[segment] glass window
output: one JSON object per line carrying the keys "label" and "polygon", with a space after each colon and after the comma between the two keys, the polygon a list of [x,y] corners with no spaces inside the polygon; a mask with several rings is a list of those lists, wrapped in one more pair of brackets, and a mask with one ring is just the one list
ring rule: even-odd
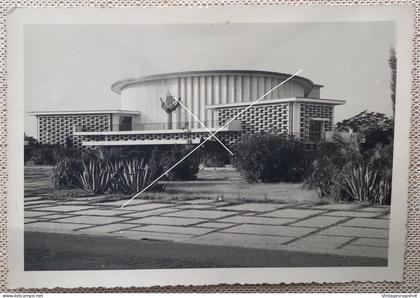
{"label": "glass window", "polygon": [[310,121],[309,134],[309,141],[315,142],[323,140],[322,139],[322,127],[323,123],[320,121]]}
{"label": "glass window", "polygon": [[132,117],[130,116],[120,116],[119,119],[119,131],[131,131],[132,129]]}

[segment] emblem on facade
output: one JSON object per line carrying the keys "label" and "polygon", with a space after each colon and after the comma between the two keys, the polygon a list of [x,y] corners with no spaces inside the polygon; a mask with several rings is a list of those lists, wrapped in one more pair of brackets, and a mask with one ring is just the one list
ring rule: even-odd
{"label": "emblem on facade", "polygon": [[180,102],[181,98],[177,99],[168,92],[165,101],[161,98],[160,99],[161,103],[161,107],[168,115],[168,129],[172,129],[172,112],[176,110],[177,109],[179,105],[179,100]]}
{"label": "emblem on facade", "polygon": [[164,102],[162,98],[160,98],[161,104],[162,109],[167,113],[169,114],[176,110],[177,109],[179,105],[179,101],[182,99],[180,97],[177,102],[176,98],[169,93],[168,93]]}

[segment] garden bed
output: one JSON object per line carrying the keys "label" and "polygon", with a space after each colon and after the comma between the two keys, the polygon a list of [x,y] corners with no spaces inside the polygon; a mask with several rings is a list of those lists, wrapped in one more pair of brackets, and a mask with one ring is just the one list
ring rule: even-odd
{"label": "garden bed", "polygon": [[[243,180],[234,168],[227,167],[225,168],[205,168],[200,170],[197,180],[191,181],[159,182],[166,185],[165,192],[149,192],[142,195],[142,199],[165,200],[184,200],[200,198],[213,198],[222,199],[226,201],[256,201],[275,202],[312,203],[317,204],[322,203],[315,191],[304,189],[302,183],[276,183],[250,184]],[[72,198],[92,198],[92,195],[80,189],[55,189],[50,178],[52,167],[40,167],[32,166],[30,167],[25,167],[25,197],[33,197],[37,196],[55,200],[64,200]],[[118,200],[131,197],[123,194],[110,194],[93,197],[101,201]]]}

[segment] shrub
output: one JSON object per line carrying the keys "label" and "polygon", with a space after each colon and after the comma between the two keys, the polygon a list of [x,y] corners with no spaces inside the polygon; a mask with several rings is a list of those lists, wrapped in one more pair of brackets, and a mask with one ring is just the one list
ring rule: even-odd
{"label": "shrub", "polygon": [[342,175],[337,183],[343,191],[345,191],[352,200],[360,202],[366,202],[374,204],[383,204],[389,202],[391,191],[391,182],[390,177],[382,175],[376,171],[369,165],[356,165],[349,163],[343,168]]}
{"label": "shrub", "polygon": [[209,167],[222,167],[229,163],[230,161],[230,156],[226,149],[222,147],[219,143],[209,142],[207,142],[207,143],[203,145],[203,149],[201,151],[201,161],[204,166]]}
{"label": "shrub", "polygon": [[308,164],[307,155],[303,145],[300,141],[289,135],[276,135],[264,133],[257,133],[259,134],[248,135],[234,145],[233,149],[234,155],[232,159],[233,164],[248,182],[277,182],[281,181],[288,182],[298,182],[302,181],[305,174],[305,170]]}
{"label": "shrub", "polygon": [[[61,159],[54,168],[52,177],[55,187],[60,188],[62,187],[69,188],[76,186],[88,192],[93,195],[107,193],[105,192],[114,193],[121,192],[129,194],[139,192],[156,179],[161,172],[157,154],[153,154],[149,160],[143,158],[139,160],[134,156],[127,157],[119,155],[117,151],[113,150],[93,150],[91,151],[86,151],[80,161],[71,157],[66,157]],[[163,189],[155,185],[149,189],[151,190]]]}
{"label": "shrub", "polygon": [[157,177],[153,174],[153,170],[151,166],[143,160],[139,161],[133,159],[122,161],[122,170],[120,175],[120,179],[121,185],[126,193],[136,193],[142,191],[144,188],[149,186]]}
{"label": "shrub", "polygon": [[[172,180],[179,180],[183,181],[188,180],[194,180],[197,178],[197,174],[199,170],[199,159],[196,154],[192,154],[180,163],[167,174],[167,179]],[[171,151],[171,152],[163,155],[160,165],[162,166],[163,171],[166,171],[182,159],[189,152],[187,148],[179,146],[175,146]]]}
{"label": "shrub", "polygon": [[316,191],[319,197],[324,198],[331,198],[339,200],[344,198],[340,189],[335,183],[334,180],[339,174],[339,170],[337,166],[328,158],[323,158],[314,161],[312,165],[312,171],[307,177],[305,181],[305,186]]}
{"label": "shrub", "polygon": [[53,183],[56,188],[72,188],[81,185],[79,185],[77,177],[77,173],[80,173],[80,163],[76,159],[67,157],[59,160],[54,167],[52,173],[51,178]]}
{"label": "shrub", "polygon": [[54,147],[53,155],[54,153],[54,159],[57,161],[61,161],[59,160],[67,158],[74,159],[79,159],[82,157],[83,153],[84,152],[80,149],[68,147],[58,145]]}
{"label": "shrub", "polygon": [[317,157],[312,164],[310,175],[306,178],[305,185],[311,189],[315,189],[321,198],[330,198],[336,200],[342,200],[364,202],[375,204],[389,204],[391,196],[392,168],[392,145],[383,145],[379,143],[372,149],[365,151],[361,149],[359,144],[353,140],[345,142],[337,136],[332,142],[328,142],[323,144]]}
{"label": "shrub", "polygon": [[55,164],[57,160],[55,152],[56,148],[57,150],[58,145],[40,144],[35,144],[33,145],[29,145],[33,147],[27,149],[27,157],[25,157],[25,161],[26,160],[34,161],[32,162],[36,165],[55,165]]}
{"label": "shrub", "polygon": [[93,195],[102,194],[109,190],[111,184],[115,175],[110,171],[108,163],[95,157],[91,157],[81,161],[81,172],[76,175],[81,188]]}
{"label": "shrub", "polygon": [[[115,191],[119,191],[128,194],[137,193],[141,191],[148,186],[157,178],[159,173],[156,170],[156,165],[153,161],[146,162],[144,159],[138,160],[134,158],[127,159],[123,159],[111,161],[109,163],[111,172],[113,173],[114,180],[112,183],[111,190]],[[158,188],[156,184],[151,186],[147,190],[162,190],[162,187]]]}
{"label": "shrub", "polygon": [[54,165],[63,158],[69,157],[76,158],[80,158],[82,154],[81,150],[76,148],[68,147],[58,144],[42,144],[33,141],[24,147],[24,158],[25,162],[32,161],[36,165]]}

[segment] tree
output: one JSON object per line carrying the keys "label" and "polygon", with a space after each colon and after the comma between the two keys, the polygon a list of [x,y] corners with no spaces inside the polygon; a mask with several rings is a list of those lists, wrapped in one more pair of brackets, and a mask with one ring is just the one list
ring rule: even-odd
{"label": "tree", "polygon": [[37,139],[33,138],[35,137],[29,136],[24,133],[24,141],[27,142],[27,145],[33,145],[38,143]]}
{"label": "tree", "polygon": [[364,152],[373,148],[378,144],[387,145],[392,144],[393,140],[393,118],[386,116],[385,114],[373,112],[368,112],[366,110],[350,118],[337,123],[336,126],[336,131],[343,132],[353,132],[358,133],[362,136],[364,140],[361,145],[361,151]]}
{"label": "tree", "polygon": [[350,118],[344,120],[336,124],[336,131],[341,132],[349,132],[364,133],[370,130],[386,130],[393,129],[393,122],[391,118],[382,113],[370,112],[365,110],[360,113]]}
{"label": "tree", "polygon": [[391,91],[391,98],[393,113],[395,116],[395,108],[396,94],[396,90],[397,70],[397,62],[396,53],[394,48],[392,48],[388,51],[390,52],[390,57],[388,61],[390,69],[391,69],[391,81],[390,85]]}

